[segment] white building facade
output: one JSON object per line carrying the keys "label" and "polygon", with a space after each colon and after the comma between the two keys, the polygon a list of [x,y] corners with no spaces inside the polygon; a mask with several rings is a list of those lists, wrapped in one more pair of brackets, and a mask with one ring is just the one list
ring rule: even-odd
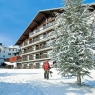
{"label": "white building facade", "polygon": [[0,44],[0,63],[1,65],[4,61],[4,59],[11,58],[9,57],[15,56],[16,53],[19,52],[19,48],[17,46],[13,46],[7,47],[3,46],[1,42]]}

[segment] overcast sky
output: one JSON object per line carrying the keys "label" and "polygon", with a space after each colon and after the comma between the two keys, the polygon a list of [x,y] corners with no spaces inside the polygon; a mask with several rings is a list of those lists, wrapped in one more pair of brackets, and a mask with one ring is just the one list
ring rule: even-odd
{"label": "overcast sky", "polygon": [[[28,26],[30,23],[34,18],[40,10],[44,10],[48,9],[61,7],[63,6],[62,1],[63,0],[0,0],[0,43],[1,43],[5,46],[15,45],[15,44],[19,38]],[[85,0],[84,3],[89,3],[87,4],[95,2],[95,0]]]}

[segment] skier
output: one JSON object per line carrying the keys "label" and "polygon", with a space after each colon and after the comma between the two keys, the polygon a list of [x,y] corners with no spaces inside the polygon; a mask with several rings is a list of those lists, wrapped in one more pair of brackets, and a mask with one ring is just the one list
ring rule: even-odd
{"label": "skier", "polygon": [[50,65],[48,61],[49,60],[46,60],[43,65],[44,73],[44,77],[45,79],[49,79],[49,75]]}

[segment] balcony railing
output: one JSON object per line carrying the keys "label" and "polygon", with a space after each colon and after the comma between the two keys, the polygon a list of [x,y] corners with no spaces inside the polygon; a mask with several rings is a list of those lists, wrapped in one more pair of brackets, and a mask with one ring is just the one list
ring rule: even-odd
{"label": "balcony railing", "polygon": [[[49,23],[42,27],[41,28],[41,29],[34,30],[33,32],[29,33],[29,37],[30,36],[36,33],[49,27],[53,25],[54,23],[55,25],[55,21],[54,21],[50,23]],[[24,44],[20,46],[22,47],[25,46],[34,42],[42,40],[39,38],[40,37],[29,40],[29,44],[27,41],[23,43]],[[49,37],[47,35],[43,35],[43,39]]]}
{"label": "balcony railing", "polygon": [[25,57],[24,59],[23,57],[23,61],[27,61],[27,57]]}
{"label": "balcony railing", "polygon": [[35,38],[34,40],[33,38],[33,42],[39,41],[40,39],[39,38]]}
{"label": "balcony railing", "polygon": [[45,54],[44,54],[40,57],[43,58],[47,58],[49,57]]}
{"label": "balcony railing", "polygon": [[19,62],[26,61],[39,59],[48,58],[47,54],[44,54],[40,55],[36,55],[35,58],[31,55],[29,55],[29,60],[26,55],[26,58],[25,55],[22,59],[18,59],[17,62]]}
{"label": "balcony railing", "polygon": [[30,32],[29,35],[30,36],[34,34],[34,32]]}
{"label": "balcony railing", "polygon": [[33,50],[31,47],[28,51],[28,52],[32,52]]}
{"label": "balcony railing", "polygon": [[44,54],[40,56],[36,56],[36,59],[48,58],[49,57],[45,54]]}
{"label": "balcony railing", "polygon": [[30,44],[34,41],[32,40],[33,39],[29,40],[29,44]]}
{"label": "balcony railing", "polygon": [[40,48],[41,47],[36,47],[36,50],[39,50]]}
{"label": "balcony railing", "polygon": [[38,28],[36,31],[36,33],[40,31]]}
{"label": "balcony railing", "polygon": [[24,46],[29,44],[28,43],[28,42],[24,42]]}
{"label": "balcony railing", "polygon": [[24,50],[24,53],[27,53],[28,51],[29,50]]}
{"label": "balcony railing", "polygon": [[23,59],[18,59],[17,62],[21,62],[22,60]]}
{"label": "balcony railing", "polygon": [[44,49],[45,48],[49,48],[46,46],[42,46],[40,47],[36,47],[36,50]]}
{"label": "balcony railing", "polygon": [[25,50],[21,53],[20,54],[28,53],[31,52],[43,49],[50,47],[46,45],[41,46],[35,47],[35,49],[31,48]]}
{"label": "balcony railing", "polygon": [[29,60],[33,60],[33,57],[29,56]]}
{"label": "balcony railing", "polygon": [[[41,30],[39,29],[36,30],[36,33],[49,27],[53,25],[55,22],[55,21],[52,22],[47,24],[42,27]],[[36,34],[34,32],[30,32],[32,33],[29,33],[29,36],[34,35],[32,34]],[[35,30],[34,29],[34,31],[35,31]]]}
{"label": "balcony railing", "polygon": [[42,39],[48,38],[47,37],[48,32],[47,34],[42,36],[44,37]]}

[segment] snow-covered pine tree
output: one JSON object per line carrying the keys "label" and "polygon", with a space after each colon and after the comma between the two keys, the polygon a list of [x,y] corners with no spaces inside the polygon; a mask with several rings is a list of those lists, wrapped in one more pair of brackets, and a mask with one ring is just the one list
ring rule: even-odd
{"label": "snow-covered pine tree", "polygon": [[90,76],[90,74],[89,70],[93,69],[93,64],[94,60],[93,57],[92,46],[94,45],[95,41],[95,33],[94,35],[95,29],[95,12],[90,12],[90,6],[88,5],[84,5],[82,4],[83,0],[63,0],[64,4],[63,8],[61,10],[64,12],[60,14],[56,14],[57,16],[56,21],[58,25],[58,28],[57,26],[55,27],[54,25],[55,32],[54,34],[55,38],[52,42],[51,44],[52,46],[52,51],[50,55],[50,58],[55,61],[56,61],[57,67],[60,72],[63,76],[68,77],[76,76],[77,78],[77,84],[80,85],[81,85],[81,77],[82,77],[86,75]]}

